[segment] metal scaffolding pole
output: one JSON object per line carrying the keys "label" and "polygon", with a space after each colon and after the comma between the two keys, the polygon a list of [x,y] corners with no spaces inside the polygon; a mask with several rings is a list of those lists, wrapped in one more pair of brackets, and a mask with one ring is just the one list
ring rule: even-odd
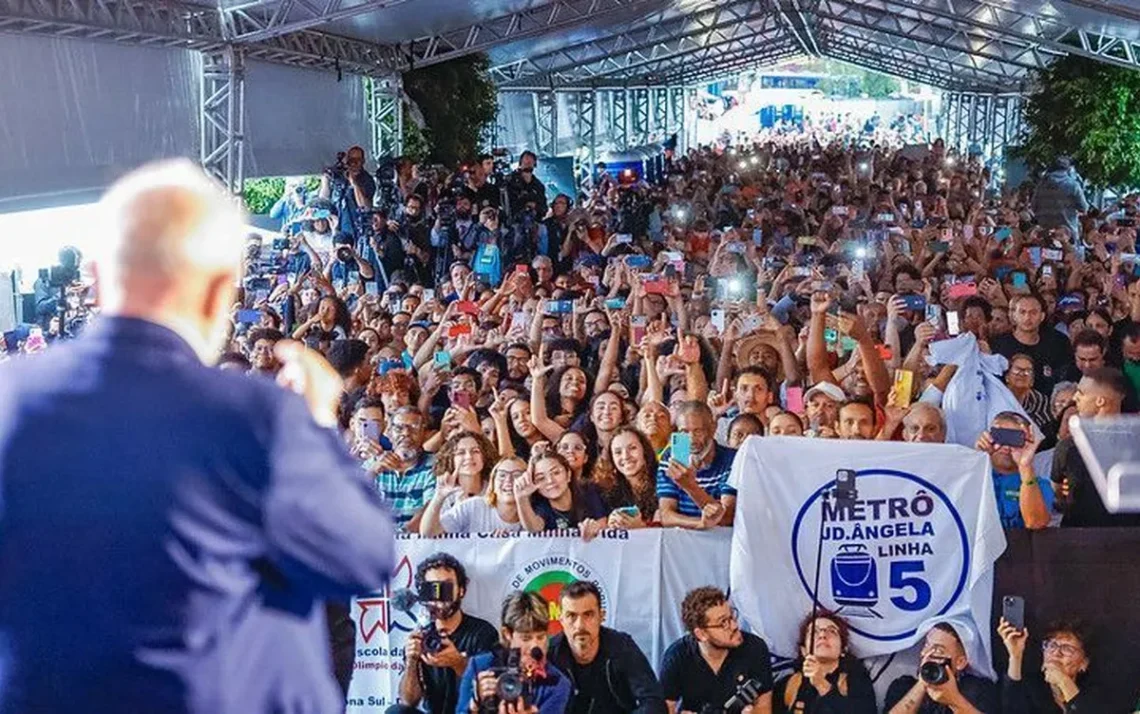
{"label": "metal scaffolding pole", "polygon": [[630,101],[631,133],[634,144],[640,146],[648,143],[650,114],[650,93],[648,88],[635,88],[630,91]]}
{"label": "metal scaffolding pole", "polygon": [[532,92],[532,98],[536,135],[536,151],[542,156],[554,156],[557,152],[557,95],[554,91]]}
{"label": "metal scaffolding pole", "polygon": [[668,133],[680,135],[684,129],[684,121],[685,99],[684,88],[680,86],[673,86],[669,88],[669,110]]}
{"label": "metal scaffolding pole", "polygon": [[223,184],[232,195],[240,195],[243,189],[244,177],[244,60],[242,50],[227,45],[223,50],[203,54],[200,97],[201,131],[200,160],[204,170]]}
{"label": "metal scaffolding pole", "polygon": [[403,155],[403,121],[402,80],[399,74],[387,79],[373,78],[365,78],[366,86],[366,116],[370,127],[372,152],[374,159],[395,158]]}
{"label": "metal scaffolding pole", "polygon": [[651,130],[659,139],[663,139],[668,132],[669,91],[667,87],[652,87],[650,91],[652,109],[651,114],[652,125]]}

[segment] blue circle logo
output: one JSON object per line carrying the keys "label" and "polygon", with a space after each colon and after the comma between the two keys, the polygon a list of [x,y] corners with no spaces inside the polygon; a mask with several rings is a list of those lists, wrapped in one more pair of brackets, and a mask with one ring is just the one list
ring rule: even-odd
{"label": "blue circle logo", "polygon": [[810,599],[818,579],[819,604],[845,617],[856,634],[876,641],[894,641],[913,637],[922,621],[948,613],[965,590],[970,560],[970,545],[965,526],[956,508],[944,492],[926,480],[911,473],[886,469],[867,469],[856,472],[859,499],[853,504],[843,504],[832,498],[830,481],[812,493],[799,509],[793,525],[791,543],[793,559],[799,580]]}

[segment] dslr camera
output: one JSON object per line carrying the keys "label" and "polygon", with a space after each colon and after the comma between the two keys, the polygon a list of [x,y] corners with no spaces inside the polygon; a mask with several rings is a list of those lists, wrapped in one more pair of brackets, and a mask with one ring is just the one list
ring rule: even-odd
{"label": "dslr camera", "polygon": [[[544,676],[541,666],[544,658],[542,650],[536,647],[530,653],[532,659],[537,663],[537,667],[522,667],[522,652],[517,647],[507,651],[505,666],[492,666],[491,671],[497,675],[495,695],[480,702],[480,711],[485,712],[497,712],[500,702],[512,704],[522,699],[532,703],[535,684]],[[501,652],[496,655],[496,660],[501,661]]]}
{"label": "dslr camera", "polygon": [[921,680],[927,684],[936,685],[941,685],[947,683],[951,677],[950,665],[950,661],[946,659],[932,659],[921,663],[919,670],[919,675]]}
{"label": "dslr camera", "polygon": [[720,706],[709,703],[702,707],[700,714],[738,714],[747,706],[751,705],[762,693],[762,685],[757,679],[749,679],[738,686],[734,695]]}
{"label": "dslr camera", "polygon": [[337,152],[336,159],[333,165],[324,168],[323,173],[334,179],[346,179],[346,166],[345,162],[346,156],[346,152]]}

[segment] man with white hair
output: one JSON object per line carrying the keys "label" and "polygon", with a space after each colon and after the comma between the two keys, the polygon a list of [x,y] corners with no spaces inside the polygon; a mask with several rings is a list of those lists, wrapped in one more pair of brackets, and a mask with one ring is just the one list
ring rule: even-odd
{"label": "man with white hair", "polygon": [[331,673],[322,600],[374,590],[383,584],[394,563],[392,523],[334,431],[339,380],[324,361],[295,342],[277,345],[283,381],[304,399],[272,384],[209,368],[224,345],[242,248],[243,214],[188,160],[147,166],[115,184],[99,205],[103,249],[94,264],[104,315],[78,339],[33,359],[3,365],[0,377],[0,712],[50,714],[82,708],[87,713],[148,712],[180,713],[341,712],[345,704]]}

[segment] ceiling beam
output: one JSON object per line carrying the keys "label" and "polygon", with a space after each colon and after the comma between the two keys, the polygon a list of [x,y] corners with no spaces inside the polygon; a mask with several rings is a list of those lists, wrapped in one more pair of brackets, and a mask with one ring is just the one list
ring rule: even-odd
{"label": "ceiling beam", "polygon": [[891,42],[885,43],[878,39],[829,31],[823,34],[825,55],[889,74],[893,74],[943,88],[954,88],[966,91],[1013,91],[1008,78],[1002,75],[943,61],[927,55],[921,55],[898,47],[898,43]]}
{"label": "ceiling beam", "polygon": [[663,79],[667,84],[688,84],[710,82],[753,70],[774,66],[784,61],[797,57],[802,57],[803,53],[795,42],[788,42],[782,46],[778,45],[774,46],[766,53],[754,54],[708,66],[700,66]]}
{"label": "ceiling beam", "polygon": [[491,78],[501,85],[522,81],[541,74],[563,72],[573,68],[604,61],[622,54],[644,52],[659,44],[723,28],[771,10],[770,0],[734,0],[704,11],[695,12],[674,8],[648,16],[634,27],[539,55],[524,58],[490,68]]}
{"label": "ceiling beam", "polygon": [[411,1],[409,0],[308,0],[276,0],[272,2],[263,2],[222,5],[219,9],[222,20],[223,31],[228,40],[240,43],[253,43],[346,19],[359,15],[379,11]]}

